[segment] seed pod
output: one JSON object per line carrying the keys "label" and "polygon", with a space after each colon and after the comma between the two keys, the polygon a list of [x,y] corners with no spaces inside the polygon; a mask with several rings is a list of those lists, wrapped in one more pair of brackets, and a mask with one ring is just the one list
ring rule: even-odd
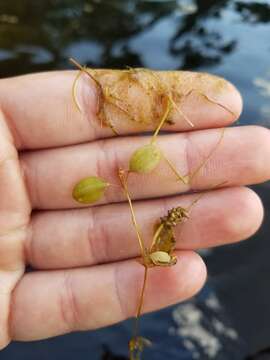
{"label": "seed pod", "polygon": [[187,209],[184,208],[179,206],[180,207],[173,208],[168,211],[167,215],[161,218],[160,220],[161,222],[166,228],[173,227],[189,218],[189,214]]}
{"label": "seed pod", "polygon": [[105,189],[110,185],[102,179],[94,176],[92,176],[83,179],[76,184],[73,190],[73,191],[72,195],[75,200],[80,203],[87,204],[93,203],[99,200],[104,194]]}
{"label": "seed pod", "polygon": [[139,173],[149,173],[155,169],[158,165],[161,159],[161,152],[157,146],[158,145],[151,143],[153,144],[148,144],[136,150],[133,154],[129,162],[129,171]]}
{"label": "seed pod", "polygon": [[154,252],[149,255],[151,260],[154,265],[161,266],[168,266],[175,265],[177,261],[177,258],[174,256],[170,256],[167,252],[161,251],[158,251]]}

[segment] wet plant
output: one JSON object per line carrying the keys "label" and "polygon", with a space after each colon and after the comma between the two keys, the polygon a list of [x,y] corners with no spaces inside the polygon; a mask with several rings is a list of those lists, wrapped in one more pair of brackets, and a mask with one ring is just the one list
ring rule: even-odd
{"label": "wet plant", "polygon": [[151,345],[151,341],[139,335],[139,321],[142,311],[149,269],[158,266],[163,267],[174,266],[177,262],[177,258],[174,253],[176,242],[174,231],[175,227],[189,219],[192,207],[199,201],[204,194],[198,195],[195,199],[187,208],[179,206],[171,208],[166,215],[160,218],[153,228],[153,236],[151,244],[149,247],[146,246],[138,223],[136,217],[134,209],[128,188],[127,181],[127,174],[124,170],[120,169],[118,174],[123,191],[128,201],[133,225],[136,232],[141,254],[141,263],[144,268],[144,274],[142,288],[139,296],[139,300],[135,316],[133,336],[129,343],[130,360],[140,360],[144,348]]}
{"label": "wet plant", "polygon": [[165,156],[155,142],[155,138],[152,138],[153,141],[137,149],[132,155],[129,161],[129,169],[128,173],[133,172],[144,174],[152,172],[159,164],[161,159],[164,158],[172,171],[176,176],[176,178],[182,182],[186,185],[190,184],[191,182],[200,171],[209,161],[221,143],[223,139],[225,131],[225,128],[222,128],[220,134],[219,139],[209,153],[197,167],[189,173],[182,175],[180,174],[170,160],[167,158]]}
{"label": "wet plant", "polygon": [[[192,208],[205,193],[200,193],[188,207],[178,206],[170,209],[167,214],[160,218],[154,226],[152,240],[150,245],[146,245],[137,221],[128,186],[128,178],[131,173],[142,174],[151,174],[158,166],[163,158],[178,180],[186,185],[190,184],[194,178],[206,165],[223,140],[225,129],[221,129],[220,135],[216,143],[198,166],[189,173],[183,175],[179,173],[175,166],[165,155],[158,144],[158,138],[165,124],[172,127],[175,123],[175,114],[178,113],[191,129],[195,126],[182,110],[183,103],[191,94],[195,93],[209,103],[222,108],[226,111],[234,115],[232,111],[222,104],[216,101],[199,89],[190,89],[185,93],[180,93],[177,89],[177,83],[179,79],[170,73],[171,82],[168,86],[162,73],[146,69],[106,70],[94,70],[82,66],[71,58],[72,62],[79,70],[72,87],[72,98],[78,110],[83,111],[77,95],[78,91],[78,81],[83,74],[87,75],[95,89],[97,97],[97,109],[96,114],[101,126],[108,126],[115,135],[119,135],[115,125],[115,120],[132,122],[134,126],[143,126],[142,130],[154,129],[153,133],[148,142],[134,151],[130,158],[126,169],[119,169],[118,174],[121,186],[130,208],[132,222],[135,230],[139,245],[141,256],[140,262],[144,269],[143,281],[135,317],[133,336],[129,343],[130,360],[139,360],[144,349],[152,344],[149,340],[139,335],[139,320],[143,309],[144,299],[149,271],[155,267],[169,267],[177,264],[177,258],[174,252],[176,244],[175,234],[174,233],[176,226],[180,226],[189,219]],[[84,204],[91,204],[101,199],[109,185],[104,179],[93,176],[78,181],[73,190],[73,198],[77,201]]]}
{"label": "wet plant", "polygon": [[[170,118],[170,114],[174,108],[192,128],[194,125],[181,109],[179,105],[177,105],[170,90],[164,81],[162,81],[157,73],[149,69],[134,69],[130,68],[128,72],[124,73],[129,75],[129,77],[137,75],[137,80],[147,92],[147,94],[152,91],[156,92],[159,96],[163,104],[163,112],[160,121],[153,134],[150,143],[139,148],[134,152],[129,161],[129,172],[142,173],[146,174],[152,172],[159,164],[162,158],[165,160],[177,178],[185,184],[189,184],[189,173],[184,176],[180,174],[170,160],[165,155],[158,146],[157,139],[160,132],[165,123],[173,125],[174,123]],[[233,115],[235,114],[229,109],[200,91],[192,88],[187,94],[183,94],[180,99],[181,103],[182,103],[184,99],[191,95],[194,91],[197,93],[209,102],[213,104],[221,107]],[[139,81],[138,79],[138,75],[141,73],[147,76]],[[192,176],[193,176],[198,172],[197,168]],[[223,132],[221,136],[223,138]]]}
{"label": "wet plant", "polygon": [[[85,67],[80,64],[74,59],[69,59],[80,71],[75,78],[72,89],[72,94],[73,100],[78,110],[82,112],[82,108],[77,95],[78,82],[82,74],[86,74],[94,86],[97,96],[97,115],[102,125],[111,127],[114,132],[117,133],[111,119],[113,113],[115,118],[133,122],[134,124],[143,124],[145,128],[148,125],[155,129],[155,133],[152,138],[156,138],[164,124],[171,125],[175,125],[175,120],[173,116],[178,113],[191,128],[195,126],[181,108],[185,99],[189,97],[192,93],[196,93],[201,96],[208,102],[223,108],[225,110],[234,115],[232,111],[222,104],[212,98],[201,90],[196,88],[190,88],[185,94],[178,87],[180,78],[176,76],[176,72],[155,72],[149,69],[141,68],[129,68],[125,70],[117,70],[93,69]],[[220,78],[216,82],[220,88],[225,86]],[[164,75],[168,78],[169,84],[167,84]],[[218,82],[222,82],[221,86]]]}
{"label": "wet plant", "polygon": [[[149,69],[139,68],[129,68],[125,70],[95,70],[84,67],[75,60],[69,59],[80,70],[73,83],[72,94],[73,100],[79,110],[82,111],[81,106],[77,97],[77,87],[80,76],[84,73],[90,78],[95,87],[97,98],[97,116],[100,120],[100,124],[110,127],[116,136],[118,133],[112,120],[112,114],[120,118],[123,116],[125,120],[132,121],[135,123],[154,126],[156,119],[159,119],[149,143],[138,148],[131,156],[129,163],[129,173],[147,174],[155,170],[160,163],[162,159],[164,159],[178,180],[185,184],[189,184],[191,179],[198,172],[196,168],[193,174],[188,174],[182,175],[165,155],[158,145],[157,141],[164,124],[173,125],[174,121],[172,117],[172,112],[177,111],[192,129],[194,125],[181,109],[184,100],[193,93],[196,93],[208,102],[221,108],[234,115],[232,111],[222,104],[211,98],[203,92],[197,89],[191,89],[186,93],[180,93],[170,89],[166,82],[160,77],[159,73]],[[171,82],[172,89],[176,87],[176,79],[172,77]],[[143,103],[138,104],[138,98],[143,99]]]}
{"label": "wet plant", "polygon": [[114,126],[110,121],[106,111],[105,104],[105,99],[110,104],[110,98],[107,89],[103,89],[100,83],[95,76],[95,71],[81,65],[75,60],[71,58],[70,61],[80,70],[76,77],[72,87],[72,97],[75,104],[78,110],[82,113],[82,109],[77,96],[77,91],[78,81],[82,74],[86,74],[94,84],[97,95],[97,115],[100,120],[100,125],[102,126],[104,125],[110,127],[113,133],[116,135],[118,134]]}

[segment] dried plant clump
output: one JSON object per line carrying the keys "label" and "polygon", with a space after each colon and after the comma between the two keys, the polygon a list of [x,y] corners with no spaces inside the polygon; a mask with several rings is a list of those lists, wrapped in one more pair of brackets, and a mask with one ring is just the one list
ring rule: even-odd
{"label": "dried plant clump", "polygon": [[170,266],[176,264],[177,260],[176,256],[173,255],[173,251],[175,247],[176,242],[173,230],[173,228],[184,221],[189,218],[188,212],[185,208],[181,207],[176,207],[169,210],[167,216],[162,217],[157,225],[155,229],[154,235],[151,247],[150,246],[149,257],[151,262],[149,266],[153,265],[160,266]]}
{"label": "dried plant clump", "polygon": [[72,92],[74,101],[78,109],[82,111],[77,96],[77,87],[80,76],[84,73],[90,78],[96,89],[98,101],[97,112],[101,125],[110,127],[117,134],[114,123],[131,121],[134,125],[141,124],[146,128],[157,128],[160,124],[160,119],[163,119],[162,124],[173,125],[179,116],[192,128],[194,125],[191,120],[187,117],[181,108],[186,98],[195,93],[203,97],[206,101],[223,108],[227,111],[233,114],[231,110],[211,97],[207,92],[212,93],[213,87],[217,94],[226,88],[227,84],[225,80],[204,74],[198,74],[196,79],[192,79],[188,72],[164,71],[153,71],[149,69],[140,68],[121,70],[90,69],[82,66],[72,58],[71,62],[80,70],[74,81]]}
{"label": "dried plant clump", "polygon": [[[225,106],[213,99],[202,90],[207,87],[204,80],[207,75],[198,74],[197,84],[196,88],[189,87],[186,80],[184,83],[186,91],[182,88],[180,74],[179,72],[155,72],[151,70],[140,68],[121,70],[94,70],[83,67],[71,58],[72,63],[76,65],[80,70],[74,81],[72,93],[74,101],[78,109],[82,110],[77,97],[77,85],[79,78],[82,73],[86,73],[94,84],[96,89],[98,101],[97,114],[101,125],[109,126],[116,136],[118,132],[114,124],[115,119],[126,121],[131,121],[135,124],[140,124],[156,128],[149,143],[136,150],[131,157],[129,164],[129,173],[147,174],[156,169],[162,159],[166,161],[172,172],[176,175],[177,179],[187,185],[190,181],[190,174],[181,175],[172,163],[159,148],[157,142],[158,136],[164,125],[164,124],[171,125],[175,123],[175,119],[177,112],[191,128],[195,126],[181,109],[184,100],[193,93],[195,93],[203,98],[208,102],[214,105],[221,107],[225,110],[233,114],[233,112]],[[226,86],[226,81],[208,76],[209,83],[214,84],[218,82],[217,91]]]}

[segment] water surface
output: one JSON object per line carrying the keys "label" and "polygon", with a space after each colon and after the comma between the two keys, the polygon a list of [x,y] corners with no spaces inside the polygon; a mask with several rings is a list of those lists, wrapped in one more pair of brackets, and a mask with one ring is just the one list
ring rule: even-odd
{"label": "water surface", "polygon": [[[0,0],[0,77],[40,71],[70,68],[68,61],[69,56],[76,57],[80,62],[93,67],[106,67],[121,68],[126,66],[145,67],[156,69],[184,69],[206,71],[226,77],[240,89],[244,99],[244,111],[237,125],[256,124],[270,127],[270,1],[130,1],[34,0]],[[145,359],[203,359],[232,360],[268,358],[270,319],[270,292],[269,281],[270,261],[269,217],[270,206],[269,183],[254,187],[262,198],[266,209],[265,221],[260,231],[250,240],[244,243],[220,248],[204,254],[210,273],[208,282],[204,289],[197,297],[186,303],[145,316],[143,323],[143,332],[153,340],[155,345],[145,353]],[[0,354],[0,360],[45,359],[126,359],[127,351],[126,346],[130,333],[130,322],[126,322],[94,332],[63,336],[58,338],[28,344],[14,343]]]}

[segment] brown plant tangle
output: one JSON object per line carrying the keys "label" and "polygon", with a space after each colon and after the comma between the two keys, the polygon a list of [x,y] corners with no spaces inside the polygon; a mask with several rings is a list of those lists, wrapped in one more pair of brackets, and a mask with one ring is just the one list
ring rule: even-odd
{"label": "brown plant tangle", "polygon": [[[127,184],[127,173],[123,170],[119,168],[119,179],[125,195],[128,201],[131,213],[132,221],[134,226],[141,251],[142,263],[144,267],[144,275],[142,288],[140,293],[138,307],[135,315],[134,332],[133,336],[129,343],[130,360],[140,360],[144,348],[151,345],[151,342],[147,339],[139,336],[139,321],[142,311],[145,292],[148,274],[149,269],[157,266],[166,267],[175,265],[177,262],[177,257],[173,254],[176,243],[174,232],[174,228],[189,219],[191,210],[195,204],[199,201],[204,194],[203,193],[197,196],[193,202],[186,208],[179,206],[170,209],[166,215],[160,218],[154,226],[153,237],[150,247],[147,247],[143,239],[139,225],[137,221],[134,209]],[[223,185],[222,183],[217,186]]]}
{"label": "brown plant tangle", "polygon": [[[144,268],[144,276],[137,309],[135,316],[134,333],[129,343],[130,360],[139,360],[144,347],[152,345],[150,341],[139,335],[139,320],[141,316],[149,269],[156,267],[168,267],[176,264],[177,258],[174,254],[176,242],[174,231],[176,226],[180,226],[189,219],[192,208],[204,194],[200,194],[187,208],[177,206],[170,209],[167,214],[160,218],[153,227],[153,236],[150,246],[146,246],[135,213],[128,187],[128,178],[131,173],[141,174],[152,173],[164,159],[178,181],[188,185],[206,164],[220,145],[224,136],[225,129],[223,128],[216,144],[202,162],[190,173],[182,175],[165,155],[158,145],[158,138],[164,125],[173,126],[178,119],[185,121],[189,130],[195,126],[186,115],[182,109],[185,99],[194,94],[211,104],[217,106],[234,115],[231,110],[213,99],[205,93],[205,84],[207,80],[215,89],[216,93],[223,90],[227,85],[226,81],[204,74],[195,89],[193,83],[182,86],[178,72],[171,71],[163,72],[157,72],[147,69],[101,70],[91,69],[82,66],[72,58],[71,61],[79,70],[73,84],[72,93],[73,100],[78,110],[82,112],[81,106],[77,94],[78,82],[82,74],[86,74],[97,93],[97,107],[96,116],[102,126],[109,127],[116,136],[119,132],[117,128],[128,123],[133,124],[134,130],[141,131],[152,130],[153,134],[150,141],[133,152],[125,169],[118,169],[118,175],[123,192],[129,204],[132,221],[138,240],[141,256],[141,264]],[[109,184],[104,180],[90,174],[88,178],[79,179],[73,190],[73,198],[82,203],[89,204],[99,200]]]}
{"label": "brown plant tangle", "polygon": [[[164,125],[174,125],[178,114],[192,129],[194,125],[181,109],[184,100],[192,94],[196,94],[209,103],[222,108],[229,113],[234,115],[232,111],[223,105],[213,99],[202,91],[202,85],[195,88],[189,87],[184,93],[179,82],[179,77],[178,73],[173,71],[161,72],[155,72],[149,69],[140,68],[134,69],[130,68],[125,70],[100,70],[90,69],[82,66],[72,58],[71,61],[80,70],[74,81],[72,92],[72,97],[77,107],[81,112],[81,108],[77,96],[77,87],[80,76],[84,73],[89,77],[96,90],[98,101],[97,111],[96,114],[101,126],[109,126],[114,134],[118,136],[118,132],[114,124],[115,118],[120,123],[133,122],[134,126],[144,126],[140,129],[146,128],[150,129],[154,127],[155,130],[149,143],[135,150],[129,161],[129,173],[135,173],[142,174],[151,173],[159,164],[162,159],[164,159],[178,180],[185,184],[189,184],[191,179],[197,171],[192,174],[181,175],[172,163],[161,150],[157,144],[158,136]],[[221,79],[217,79],[209,75],[209,82],[215,84],[216,92],[220,91],[227,86],[226,82]]]}

